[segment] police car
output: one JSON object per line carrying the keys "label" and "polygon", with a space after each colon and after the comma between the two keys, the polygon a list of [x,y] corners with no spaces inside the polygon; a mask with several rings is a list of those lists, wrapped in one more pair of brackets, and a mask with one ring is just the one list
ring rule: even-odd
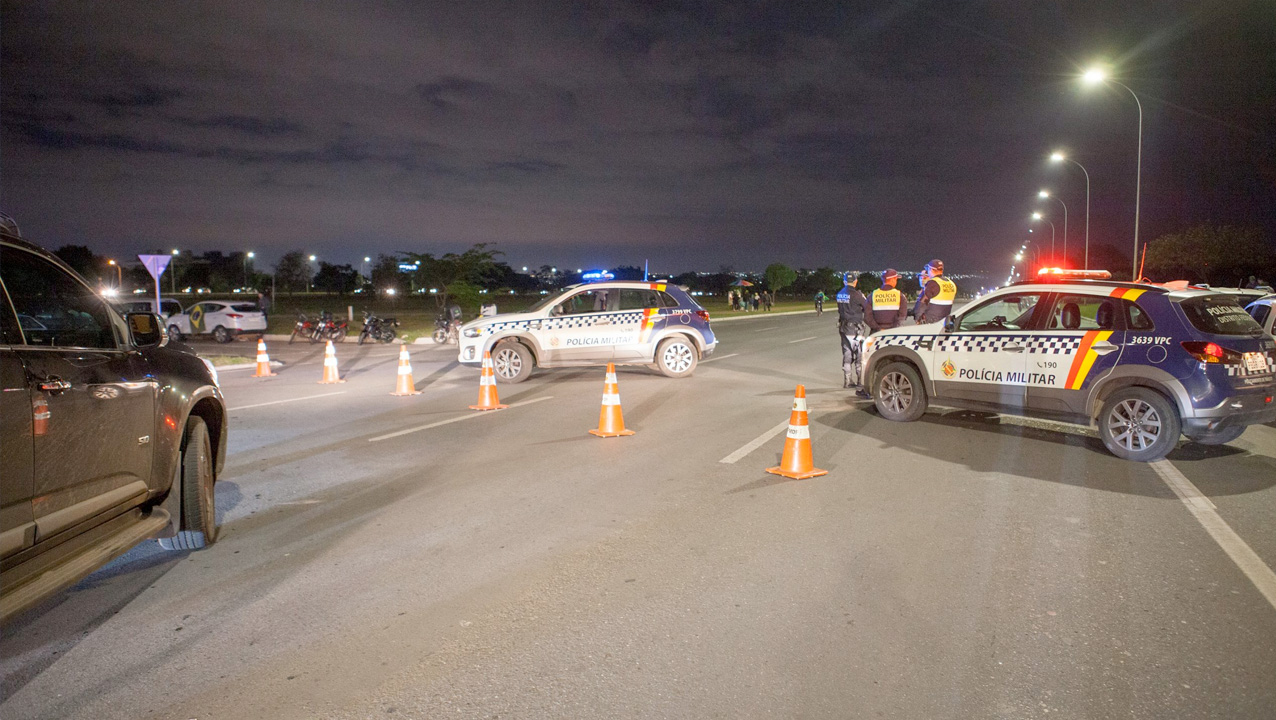
{"label": "police car", "polygon": [[709,322],[709,314],[680,287],[661,283],[613,281],[574,285],[550,295],[525,312],[483,317],[462,325],[458,362],[469,365],[480,365],[485,352],[491,352],[496,380],[513,384],[525,380],[536,366],[545,368],[607,364],[652,364],[668,377],[686,377],[693,372],[699,360],[711,354],[717,344]]}
{"label": "police car", "polygon": [[1034,282],[1017,283],[984,296],[941,322],[882,331],[866,340],[864,373],[880,414],[890,420],[911,421],[920,418],[929,403],[1013,412],[1096,425],[1103,443],[1114,455],[1131,460],[1150,461],[1162,458],[1176,446],[1180,434],[1203,444],[1222,444],[1239,437],[1248,425],[1276,421],[1276,344],[1230,296],[1196,288],[1173,290],[1155,285],[1112,281],[1105,271],[1066,272],[1050,268]]}
{"label": "police car", "polygon": [[1246,310],[1267,333],[1276,335],[1276,311],[1273,311],[1273,306],[1276,302],[1276,293],[1259,299],[1246,306]]}

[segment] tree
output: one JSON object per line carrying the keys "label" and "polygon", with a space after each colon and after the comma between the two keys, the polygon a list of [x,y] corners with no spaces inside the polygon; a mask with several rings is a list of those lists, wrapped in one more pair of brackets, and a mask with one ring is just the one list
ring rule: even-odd
{"label": "tree", "polygon": [[321,261],[319,269],[314,278],[313,283],[314,288],[326,292],[335,292],[341,295],[358,287],[360,283],[359,274],[350,264],[336,265]]}
{"label": "tree", "polygon": [[879,273],[869,272],[861,272],[858,277],[857,289],[864,294],[867,295],[882,287],[882,281]]}
{"label": "tree", "polygon": [[370,280],[376,291],[380,292],[392,288],[399,290],[401,284],[401,273],[398,267],[400,261],[395,255],[379,254],[375,263],[370,270]]}
{"label": "tree", "polygon": [[773,263],[765,268],[764,275],[767,286],[773,293],[791,285],[797,280],[797,272],[785,265],[778,263]]}
{"label": "tree", "polygon": [[310,273],[307,257],[301,250],[294,250],[283,255],[275,266],[275,281],[278,287],[284,288],[290,293],[300,289],[305,289],[309,283]]}
{"label": "tree", "polygon": [[104,260],[95,255],[88,247],[77,245],[64,245],[53,253],[78,273],[89,280],[98,280],[100,276],[100,270]]}
{"label": "tree", "polygon": [[[428,253],[401,253],[405,260],[416,263],[419,268],[412,274],[417,286],[423,288],[434,288],[440,291],[434,295],[438,307],[443,308],[449,304],[450,287],[457,284],[478,285],[496,269],[495,258],[501,252],[487,249],[487,243],[478,243],[461,254],[449,253],[436,257]],[[466,288],[457,285],[456,289],[466,293]]]}
{"label": "tree", "polygon": [[1221,286],[1242,286],[1250,275],[1262,274],[1273,261],[1273,251],[1258,228],[1201,224],[1178,233],[1164,235],[1148,243],[1143,275],[1163,281],[1181,279]]}

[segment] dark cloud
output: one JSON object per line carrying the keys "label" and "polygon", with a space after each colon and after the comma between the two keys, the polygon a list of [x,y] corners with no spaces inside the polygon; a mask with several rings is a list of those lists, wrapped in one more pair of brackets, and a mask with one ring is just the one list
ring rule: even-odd
{"label": "dark cloud", "polygon": [[777,259],[800,265],[913,266],[938,254],[951,256],[950,267],[1005,268],[1008,249],[1024,239],[1037,188],[1048,186],[1068,204],[1074,243],[1084,214],[1084,185],[1078,173],[1043,162],[1050,149],[1067,145],[1092,174],[1092,238],[1130,245],[1138,115],[1128,94],[1079,91],[1074,73],[1095,57],[1111,59],[1144,102],[1142,238],[1205,220],[1276,227],[1273,139],[1265,129],[1276,108],[1276,61],[1269,47],[1276,11],[1267,3],[1125,3],[811,2],[659,2],[401,3],[120,2],[89,5],[3,0],[0,53],[4,206],[35,240],[129,252],[139,243],[223,250],[247,242],[267,257],[298,246],[336,258],[402,249],[456,251],[473,242],[494,242],[515,264],[660,264],[759,267]]}

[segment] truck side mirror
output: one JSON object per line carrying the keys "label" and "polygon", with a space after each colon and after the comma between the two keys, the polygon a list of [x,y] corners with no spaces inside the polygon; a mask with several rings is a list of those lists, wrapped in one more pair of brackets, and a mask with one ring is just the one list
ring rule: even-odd
{"label": "truck side mirror", "polygon": [[156,314],[139,312],[137,313],[127,313],[125,317],[129,328],[131,342],[136,347],[141,348],[157,346],[166,339],[166,333],[163,322]]}

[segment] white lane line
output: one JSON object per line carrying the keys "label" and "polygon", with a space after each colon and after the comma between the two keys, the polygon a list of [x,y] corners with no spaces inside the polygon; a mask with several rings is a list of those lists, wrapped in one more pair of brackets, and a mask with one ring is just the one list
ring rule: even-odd
{"label": "white lane line", "polygon": [[790,341],[786,344],[792,344],[806,341],[816,339],[820,336],[813,336],[809,337]]}
{"label": "white lane line", "polygon": [[228,412],[265,406],[327,397],[344,394],[346,391],[335,392],[281,400],[228,408]]}
{"label": "white lane line", "polygon": [[[491,414],[490,412],[473,411],[472,413],[411,428],[380,436],[369,438],[369,442],[376,442],[445,425]],[[519,407],[550,399],[554,396],[544,396],[510,404],[509,408]]]}
{"label": "white lane line", "polygon": [[725,464],[734,464],[780,433],[786,431],[789,426],[789,420],[785,421],[768,430],[761,435],[744,446],[718,461]]}
{"label": "white lane line", "polygon": [[1188,510],[1254,585],[1274,609],[1276,609],[1276,575],[1248,545],[1216,512],[1216,506],[1168,460],[1160,460],[1149,464],[1175,493]]}
{"label": "white lane line", "polygon": [[751,332],[757,333],[766,332],[780,329],[780,326],[773,326],[775,327],[762,328],[762,329],[754,330]]}
{"label": "white lane line", "polygon": [[738,356],[740,354],[738,353],[729,354],[720,356],[715,356],[705,360],[701,361],[701,365],[702,364],[732,357]]}

